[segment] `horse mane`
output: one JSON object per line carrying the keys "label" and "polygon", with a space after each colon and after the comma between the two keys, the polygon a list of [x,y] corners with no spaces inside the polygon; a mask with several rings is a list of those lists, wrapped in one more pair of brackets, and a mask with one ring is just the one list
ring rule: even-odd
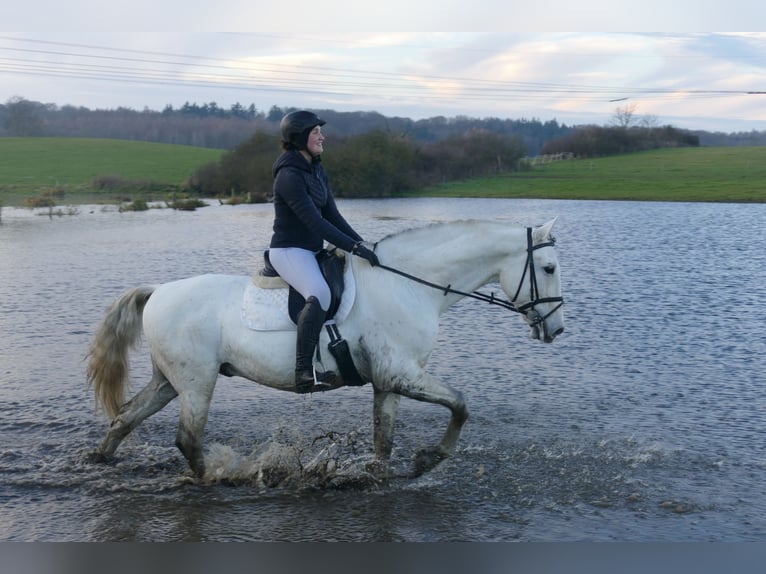
{"label": "horse mane", "polygon": [[493,236],[497,240],[499,230],[506,230],[516,227],[503,222],[473,219],[431,223],[418,227],[409,228],[387,235],[377,243],[376,248],[382,263],[396,266],[400,265],[409,266],[413,272],[420,269],[411,266],[427,265],[434,261],[454,261],[455,256],[472,258],[482,251],[482,245]]}
{"label": "horse mane", "polygon": [[393,240],[405,240],[409,242],[413,242],[417,241],[424,235],[431,238],[433,234],[432,232],[441,229],[451,229],[458,227],[474,226],[479,223],[487,223],[479,220],[455,220],[457,221],[439,222],[434,222],[427,225],[405,229],[387,235],[377,242],[379,244]]}
{"label": "horse mane", "polygon": [[[418,227],[413,227],[389,234],[378,241],[376,245],[395,243],[401,241],[406,244],[412,244],[416,250],[418,244],[427,240],[427,247],[432,248],[444,244],[462,240],[475,229],[480,226],[484,229],[493,228],[500,228],[504,230],[517,229],[526,229],[521,225],[504,221],[496,221],[480,219],[461,219],[453,221],[439,221]],[[434,240],[441,232],[444,236],[442,241]]]}

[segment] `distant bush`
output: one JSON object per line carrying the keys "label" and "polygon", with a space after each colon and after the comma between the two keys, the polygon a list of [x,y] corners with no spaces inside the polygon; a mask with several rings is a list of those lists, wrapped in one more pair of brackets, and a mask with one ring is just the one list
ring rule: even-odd
{"label": "distant bush", "polygon": [[564,152],[570,152],[579,157],[599,157],[655,149],[673,147],[699,147],[699,137],[693,133],[670,126],[648,128],[644,127],[630,127],[616,126],[610,127],[586,126],[574,130],[566,136],[550,141],[542,147],[541,154],[554,154]]}
{"label": "distant bush", "polygon": [[389,197],[413,188],[417,179],[417,148],[406,138],[393,136],[381,130],[377,130],[368,133],[341,140],[335,144],[332,152],[323,157],[323,161],[329,174],[334,192],[338,197]]}
{"label": "distant bush", "polygon": [[199,199],[178,199],[170,202],[166,202],[167,207],[177,210],[188,211],[193,211],[200,207],[205,207],[209,204]]}
{"label": "distant bush", "polygon": [[500,173],[518,171],[520,167],[520,161],[528,152],[520,139],[504,137],[488,131],[476,129],[457,136],[450,137],[423,148],[421,160],[421,181],[423,185],[431,185],[440,183],[495,175]]}
{"label": "distant bush", "polygon": [[141,199],[136,199],[129,203],[120,206],[119,210],[120,212],[129,211],[146,211],[150,208],[148,204],[145,200]]}
{"label": "distant bush", "polygon": [[40,195],[28,197],[24,199],[24,206],[30,208],[37,208],[52,207],[60,204],[62,199],[65,197],[66,193],[62,188],[56,188],[44,191]]}
{"label": "distant bush", "polygon": [[[496,134],[485,130],[470,130],[464,134],[427,144],[419,144],[403,134],[396,135],[384,130],[374,130],[363,134],[346,137],[335,136],[330,147],[331,151],[323,156],[322,160],[328,172],[334,193],[339,197],[389,197],[421,187],[448,181],[466,179],[514,171],[520,168],[520,159],[526,155],[526,148],[520,139]],[[201,196],[216,197],[222,202],[235,203],[235,197],[245,197],[249,202],[267,201],[272,192],[272,165],[280,152],[278,136],[258,132],[251,139],[223,156],[219,162],[207,164],[196,171],[188,181],[188,190]]]}
{"label": "distant bush", "polygon": [[28,197],[24,199],[24,203],[25,207],[32,208],[37,208],[52,207],[56,205],[55,200],[50,197],[42,195],[43,196],[38,196]]}
{"label": "distant bush", "polygon": [[155,192],[170,191],[174,186],[148,179],[131,179],[116,175],[102,175],[93,179],[91,183],[92,188],[99,191],[105,191],[116,192],[128,190],[146,192]]}
{"label": "distant bush", "polygon": [[266,202],[271,192],[271,167],[279,151],[279,137],[266,133],[258,132],[251,138],[224,155],[219,162],[206,164],[195,172],[187,182],[188,191],[207,197],[248,197],[250,202]]}

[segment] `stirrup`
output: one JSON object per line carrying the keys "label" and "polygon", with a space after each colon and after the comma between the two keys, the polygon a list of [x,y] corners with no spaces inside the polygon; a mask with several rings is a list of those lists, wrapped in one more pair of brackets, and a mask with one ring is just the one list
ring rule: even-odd
{"label": "stirrup", "polygon": [[317,372],[315,367],[313,367],[310,373],[311,377],[308,377],[309,371],[304,371],[296,375],[295,388],[295,392],[301,394],[330,390],[335,388],[333,385],[336,379],[336,375],[334,371]]}

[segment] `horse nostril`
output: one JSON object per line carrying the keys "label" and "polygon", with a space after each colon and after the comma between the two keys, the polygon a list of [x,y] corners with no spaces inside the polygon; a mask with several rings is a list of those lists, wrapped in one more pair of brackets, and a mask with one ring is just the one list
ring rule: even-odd
{"label": "horse nostril", "polygon": [[564,332],[564,327],[560,327],[560,328],[556,330],[553,334],[554,339],[556,337],[557,337]]}

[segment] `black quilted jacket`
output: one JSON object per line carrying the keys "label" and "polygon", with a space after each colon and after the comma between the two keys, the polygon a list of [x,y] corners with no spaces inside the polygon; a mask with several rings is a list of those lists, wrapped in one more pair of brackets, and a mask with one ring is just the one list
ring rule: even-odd
{"label": "black quilted jacket", "polygon": [[346,251],[351,251],[354,244],[362,239],[345,220],[338,210],[324,169],[318,159],[311,164],[297,151],[286,151],[278,157],[272,168],[275,216],[270,247],[299,247],[313,251],[321,250],[324,240]]}

